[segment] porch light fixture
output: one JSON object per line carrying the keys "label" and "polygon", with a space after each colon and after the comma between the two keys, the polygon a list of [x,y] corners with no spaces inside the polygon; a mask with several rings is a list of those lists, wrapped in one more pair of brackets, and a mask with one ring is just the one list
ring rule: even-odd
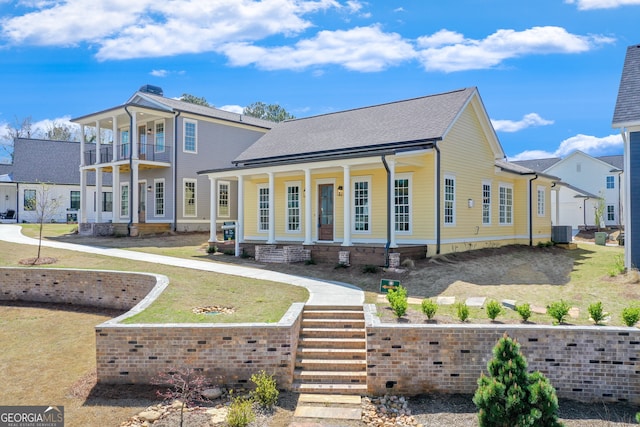
{"label": "porch light fixture", "polygon": [[150,184],[147,188],[147,191],[150,192],[152,191],[152,187]]}
{"label": "porch light fixture", "polygon": [[9,195],[7,195],[9,194],[5,195],[5,200],[8,201],[9,199]]}
{"label": "porch light fixture", "polygon": [[468,200],[468,206],[469,208],[473,208],[474,206],[474,200],[470,198]]}
{"label": "porch light fixture", "polygon": [[343,186],[338,186],[337,191],[337,195],[340,197],[342,197],[343,193]]}
{"label": "porch light fixture", "polygon": [[149,136],[152,132],[152,128],[148,128],[147,130],[147,134],[149,134]]}

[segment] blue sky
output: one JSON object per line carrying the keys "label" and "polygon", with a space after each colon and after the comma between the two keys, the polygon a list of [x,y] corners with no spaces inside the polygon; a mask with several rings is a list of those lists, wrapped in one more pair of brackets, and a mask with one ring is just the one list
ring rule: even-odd
{"label": "blue sky", "polygon": [[236,111],[256,101],[279,104],[298,118],[432,94],[476,85],[509,160],[567,155],[577,148],[593,155],[622,154],[622,139],[610,126],[626,48],[640,42],[636,19],[640,16],[640,0],[454,0],[450,2],[429,0],[135,0],[0,0],[0,139],[8,125],[30,115],[36,129],[44,129],[53,121],[60,122],[122,104],[143,84],[160,85],[168,98],[187,93],[202,97],[216,107]]}

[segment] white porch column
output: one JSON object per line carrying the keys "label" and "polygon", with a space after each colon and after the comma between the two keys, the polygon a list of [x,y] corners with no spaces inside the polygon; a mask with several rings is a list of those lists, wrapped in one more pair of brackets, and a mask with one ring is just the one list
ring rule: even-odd
{"label": "white porch column", "polygon": [[130,215],[132,215],[132,223],[135,224],[139,223],[139,214],[138,210],[139,206],[139,201],[141,196],[139,193],[139,186],[138,181],[139,177],[138,162],[134,161],[132,165],[132,171],[131,169],[132,179],[132,188],[130,188]]}
{"label": "white porch column", "polygon": [[269,198],[269,224],[268,237],[267,244],[276,244],[275,233],[275,208],[274,204],[275,198],[275,192],[274,173],[269,171],[268,175],[269,181],[268,180]]}
{"label": "white porch column", "polygon": [[217,235],[217,226],[216,222],[217,218],[217,179],[209,176],[210,184],[210,234],[209,243],[218,242]]}
{"label": "white porch column", "polygon": [[343,168],[343,222],[344,226],[343,231],[343,241],[342,246],[352,246],[351,237],[351,201],[350,192],[351,188],[350,181],[350,166],[346,164]]}
{"label": "white porch column", "polygon": [[305,237],[303,245],[312,245],[312,232],[313,228],[312,213],[312,198],[311,175],[311,170],[308,168],[304,170],[305,177],[304,190],[305,201],[304,210],[304,221]]}
{"label": "white porch column", "polygon": [[389,168],[390,188],[387,190],[391,193],[390,196],[389,210],[388,214],[389,216],[390,232],[390,248],[397,248],[396,238],[395,223],[395,159],[388,159],[387,163],[388,163]]}
{"label": "white porch column", "polygon": [[111,162],[115,161],[119,159],[119,155],[118,152],[120,145],[118,141],[119,141],[118,129],[117,122],[117,117],[113,115],[112,120],[112,156],[110,160]]}
{"label": "white porch column", "polygon": [[121,201],[120,188],[120,172],[118,166],[113,166],[112,183],[112,223],[120,223],[120,205]]}
{"label": "white porch column", "polygon": [[138,141],[137,119],[137,115],[134,111],[132,114],[132,129],[130,129],[130,136],[131,140],[130,142],[132,159],[139,159],[138,150],[139,152]]}
{"label": "white porch column", "polygon": [[102,179],[102,168],[98,167],[96,168],[95,187],[96,206],[95,221],[97,223],[102,223],[102,184],[103,186]]}
{"label": "white porch column", "polygon": [[236,238],[239,243],[244,243],[244,175],[238,176],[237,191],[238,222],[237,223],[236,234],[237,232]]}
{"label": "white porch column", "polygon": [[96,164],[100,164],[101,162],[101,155],[100,151],[101,145],[99,120],[95,122],[96,134],[95,144],[96,150]]}
{"label": "white porch column", "polygon": [[87,174],[86,170],[82,169],[80,171],[80,215],[78,219],[78,223],[87,223],[86,208],[86,188],[87,184],[86,180]]}
{"label": "white porch column", "polygon": [[85,128],[84,124],[81,125],[80,146],[81,155],[80,158],[80,166],[85,166],[85,153],[84,155],[85,149],[86,138],[85,135]]}

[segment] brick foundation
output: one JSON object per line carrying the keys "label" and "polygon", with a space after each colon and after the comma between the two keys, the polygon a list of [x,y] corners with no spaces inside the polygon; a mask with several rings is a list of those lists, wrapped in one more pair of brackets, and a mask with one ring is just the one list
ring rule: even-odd
{"label": "brick foundation", "polygon": [[268,263],[293,263],[306,261],[312,258],[310,252],[301,245],[295,246],[285,246],[281,248],[274,245],[255,245],[255,257],[256,261]]}

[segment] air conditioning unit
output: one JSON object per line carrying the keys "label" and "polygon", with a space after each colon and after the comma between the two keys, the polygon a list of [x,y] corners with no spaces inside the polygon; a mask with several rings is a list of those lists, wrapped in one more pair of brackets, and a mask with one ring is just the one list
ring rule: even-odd
{"label": "air conditioning unit", "polygon": [[556,243],[570,243],[572,240],[572,226],[552,226],[552,241]]}

